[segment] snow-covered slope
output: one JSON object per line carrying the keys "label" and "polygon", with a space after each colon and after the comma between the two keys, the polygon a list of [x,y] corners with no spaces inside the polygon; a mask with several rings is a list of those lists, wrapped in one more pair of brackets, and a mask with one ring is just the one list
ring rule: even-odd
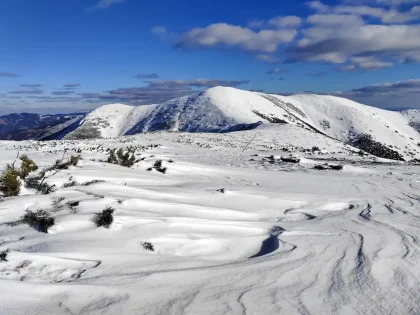
{"label": "snow-covered slope", "polygon": [[420,141],[419,133],[411,127],[409,119],[399,113],[367,106],[342,98],[331,96],[309,95],[280,96],[246,91],[224,87],[217,87],[192,95],[179,98],[160,104],[135,107],[121,104],[104,105],[88,115],[79,128],[68,135],[67,139],[106,138],[163,130],[170,131],[195,132],[226,132],[252,129],[257,127],[261,124],[284,123],[295,125],[343,142],[349,142],[363,134],[372,135],[373,139],[398,152],[403,156],[411,158],[420,154],[417,145]]}
{"label": "snow-covered slope", "polygon": [[418,109],[409,109],[399,112],[407,119],[408,119],[410,126],[411,126],[419,132],[420,132],[420,110]]}
{"label": "snow-covered slope", "polygon": [[270,118],[275,117],[281,119],[287,114],[282,108],[274,106],[270,101],[253,92],[239,90],[234,88],[216,87],[203,92],[169,101],[159,105],[146,117],[138,122],[138,123],[128,134],[161,130],[196,132],[219,132],[234,131],[249,128],[261,121],[267,121],[260,116],[263,115]]}
{"label": "snow-covered slope", "polygon": [[58,134],[63,130],[64,130],[74,123],[82,119],[87,114],[83,113],[62,114],[44,115],[29,113],[11,113],[11,114],[0,116],[0,140],[39,140],[53,136],[54,140],[58,138],[53,134]]}
{"label": "snow-covered slope", "polygon": [[155,107],[152,105],[137,107],[121,104],[111,104],[102,106],[87,115],[78,128],[65,137],[67,139],[101,138],[108,138],[117,137],[123,135],[136,124],[138,120],[142,119]]}
{"label": "snow-covered slope", "polygon": [[390,146],[403,154],[414,153],[419,149],[417,145],[419,138],[419,134],[409,124],[409,120],[397,112],[390,111],[368,106],[346,99],[332,96],[310,95],[305,94],[286,97],[280,96],[272,96],[277,99],[290,104],[301,110],[304,115],[295,114],[302,120],[306,122],[321,132],[325,134],[341,141],[348,141],[361,134],[369,134],[373,136],[375,140]]}

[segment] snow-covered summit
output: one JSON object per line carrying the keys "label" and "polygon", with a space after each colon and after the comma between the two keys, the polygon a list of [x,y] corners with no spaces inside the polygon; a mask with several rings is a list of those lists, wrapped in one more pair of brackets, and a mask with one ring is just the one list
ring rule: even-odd
{"label": "snow-covered summit", "polygon": [[81,122],[79,127],[67,136],[68,139],[105,138],[157,131],[202,132],[226,132],[253,129],[262,124],[288,124],[295,125],[343,142],[348,142],[362,134],[369,134],[376,140],[404,155],[416,156],[420,152],[417,145],[420,141],[419,133],[410,126],[410,119],[406,116],[396,112],[370,107],[341,97],[306,94],[302,95],[284,96],[245,91],[227,87],[215,87],[205,91],[174,99],[160,104],[140,106],[138,107],[120,104],[103,105],[91,113]]}

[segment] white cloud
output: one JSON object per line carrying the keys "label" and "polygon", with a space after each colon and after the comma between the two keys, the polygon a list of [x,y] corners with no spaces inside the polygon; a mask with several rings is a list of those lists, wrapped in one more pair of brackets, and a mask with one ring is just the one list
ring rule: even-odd
{"label": "white cloud", "polygon": [[[369,0],[360,0],[356,2],[368,2],[373,3],[378,5],[395,6],[413,4],[420,3],[420,0]],[[352,1],[355,2],[357,1]]]}
{"label": "white cloud", "polygon": [[256,56],[256,60],[257,59],[264,62],[269,63],[278,63],[279,61],[278,57],[272,55],[266,54],[259,54]]}
{"label": "white cloud", "polygon": [[234,47],[235,46],[239,47],[247,51],[253,51],[269,53],[275,52],[280,44],[291,42],[297,34],[297,31],[293,29],[268,30],[261,30],[256,32],[248,28],[222,23],[218,23],[216,24],[212,24],[204,28],[196,28],[188,32],[179,38],[176,44],[177,47],[189,48],[196,47],[213,47],[221,45]]}
{"label": "white cloud", "polygon": [[414,79],[410,80],[400,81],[372,85],[348,91],[357,94],[369,94],[373,93],[377,94],[388,95],[400,93],[420,93],[420,79]]}
{"label": "white cloud", "polygon": [[[308,17],[307,21],[312,24],[324,26],[330,26],[343,28],[346,27],[353,27],[359,25],[364,25],[365,23],[361,17],[353,15],[328,14],[316,14]],[[331,31],[335,31],[332,28]]]}
{"label": "white cloud", "polygon": [[[399,8],[394,6],[390,8],[386,7],[371,6],[365,5],[347,5],[341,4],[333,6],[329,6],[317,1],[307,3],[309,7],[318,13],[341,14],[348,14],[363,17],[367,17],[377,19],[386,24],[400,24],[420,20],[420,6],[414,6],[410,9],[405,11],[400,11]],[[396,1],[395,4],[411,4],[420,3],[420,0],[415,0],[411,1]],[[385,5],[391,3],[391,0],[386,0],[381,4]],[[381,2],[376,1],[377,5]],[[361,3],[362,1],[357,1]]]}
{"label": "white cloud", "polygon": [[341,67],[340,70],[345,71],[366,70],[375,70],[392,67],[393,63],[382,61],[379,60],[374,57],[353,57],[349,59],[352,63],[352,64],[344,66]]}
{"label": "white cloud", "polygon": [[301,25],[302,21],[301,17],[295,16],[288,16],[282,17],[284,16],[280,16],[269,20],[268,24],[275,27],[280,28],[286,28],[288,27],[297,28]]}
{"label": "white cloud", "polygon": [[[354,69],[382,68],[390,66],[391,62],[416,62],[420,61],[420,25],[415,24],[399,25],[388,25],[362,24],[358,16],[350,15],[337,16],[329,14],[327,15],[314,15],[307,20],[313,25],[302,31],[303,37],[295,46],[290,49],[289,61],[321,61],[331,63],[342,63],[351,62],[350,58],[364,56],[374,56],[377,60],[372,67],[367,66],[363,67],[363,63],[356,63]],[[344,19],[342,24],[336,24],[340,19]],[[384,58],[390,59],[386,62],[380,61]],[[351,70],[352,66],[346,69]]]}
{"label": "white cloud", "polygon": [[325,13],[329,11],[329,6],[326,5],[319,1],[312,1],[307,3],[307,5],[312,9],[320,13]]}
{"label": "white cloud", "polygon": [[[332,5],[327,5],[319,1],[308,2],[307,6],[317,12],[304,18],[297,16],[277,16],[267,21],[259,20],[250,22],[247,27],[222,23],[218,23],[192,29],[179,36],[174,45],[180,48],[206,48],[227,47],[238,48],[254,55],[256,59],[269,63],[278,62],[280,58],[289,62],[303,61],[316,62],[323,62],[342,65],[341,70],[373,70],[386,68],[398,63],[420,62],[420,24],[420,5],[416,5],[420,0],[383,1],[379,0],[343,0],[342,4]],[[154,27],[153,32],[162,38],[168,33],[164,27]],[[402,6],[387,6],[391,3],[396,4],[405,4]],[[370,2],[374,5],[365,5]]]}
{"label": "white cloud", "polygon": [[122,3],[126,1],[127,0],[100,0],[97,4],[89,8],[88,10],[105,9],[109,8],[111,5],[116,4]]}
{"label": "white cloud", "polygon": [[420,20],[420,7],[416,6],[407,11],[399,11],[395,9],[386,9],[377,7],[361,6],[348,6],[340,5],[333,8],[333,11],[337,13],[354,14],[354,15],[371,17],[379,19],[383,23],[389,24],[400,23],[404,23],[413,21]]}

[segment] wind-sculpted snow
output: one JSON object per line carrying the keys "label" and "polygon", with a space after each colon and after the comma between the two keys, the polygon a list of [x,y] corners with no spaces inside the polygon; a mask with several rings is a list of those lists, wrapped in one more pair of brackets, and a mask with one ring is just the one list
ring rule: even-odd
{"label": "wind-sculpted snow", "polygon": [[[350,146],[297,126],[279,124],[255,130],[224,134],[152,133],[108,140],[33,142],[0,142],[1,158],[0,169],[15,159],[17,149],[32,158],[43,168],[61,158],[65,148],[67,156],[81,150],[83,160],[68,169],[48,173],[47,183],[58,188],[50,195],[39,195],[30,189],[22,189],[20,196],[4,198],[0,203],[0,253],[7,250],[6,261],[0,261],[0,314],[280,314],[419,314],[420,262],[420,170],[415,166],[398,162],[391,163],[369,156],[361,157]],[[26,225],[12,225],[28,210],[35,211],[39,209],[49,211],[56,223],[44,234]],[[105,163],[108,148],[137,147],[136,164],[131,168]],[[107,207],[114,208],[113,221],[109,228],[97,227],[91,217]],[[342,164],[343,168],[316,170],[314,165]],[[158,159],[167,170],[164,175],[151,167]],[[146,250],[143,245],[150,241],[155,251]],[[286,162],[294,157],[299,163]],[[279,131],[287,136],[278,139]]]}

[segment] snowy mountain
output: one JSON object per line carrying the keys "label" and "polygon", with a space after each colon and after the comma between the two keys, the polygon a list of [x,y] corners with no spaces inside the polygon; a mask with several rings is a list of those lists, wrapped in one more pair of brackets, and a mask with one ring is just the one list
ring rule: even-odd
{"label": "snowy mountain", "polygon": [[[362,150],[381,157],[396,159],[405,159],[420,158],[420,134],[420,110],[407,110],[400,112],[384,110],[357,103],[340,97],[308,94],[285,96],[246,91],[225,87],[216,87],[192,95],[178,98],[159,104],[136,106],[117,104],[104,105],[87,114],[53,115],[23,114],[12,114],[0,117],[0,140],[42,140],[111,138],[155,131],[222,133],[255,129],[263,130],[260,125],[292,125],[337,141],[348,143]],[[285,128],[276,128],[280,138],[284,136]]]}
{"label": "snowy mountain", "polygon": [[402,113],[401,114],[409,120],[409,122],[410,126],[411,126],[419,132],[420,132],[420,110],[418,109],[408,109],[400,112]]}
{"label": "snowy mountain", "polygon": [[138,107],[120,104],[111,104],[102,106],[88,114],[80,123],[77,129],[68,134],[65,138],[68,139],[80,139],[103,138],[111,138],[124,135],[136,124],[147,116],[153,109],[155,105],[147,105]]}
{"label": "snowy mountain", "polygon": [[[0,304],[0,314],[341,314],[420,314],[418,291],[420,284],[420,247],[415,236],[420,234],[419,161],[419,133],[409,126],[418,118],[415,112],[400,113],[381,110],[336,97],[311,95],[279,96],[215,87],[207,91],[161,104],[136,107],[119,104],[106,105],[80,118],[74,117],[35,134],[43,139],[85,139],[80,141],[0,141],[0,173],[10,176],[0,184],[0,296],[6,297]],[[23,163],[23,153],[40,167],[25,178],[18,177],[33,164]],[[382,159],[378,157],[413,160],[405,163]]]}
{"label": "snowy mountain", "polygon": [[385,145],[388,149],[397,152],[403,157],[412,158],[420,153],[418,145],[420,138],[420,134],[409,125],[411,120],[400,113],[376,108],[364,105],[342,98],[332,96],[308,95],[280,96],[246,91],[224,87],[216,87],[193,95],[179,98],[160,104],[136,107],[120,104],[105,105],[92,112],[81,121],[79,127],[64,138],[69,139],[105,138],[164,130],[169,131],[196,132],[227,132],[244,130],[256,128],[262,124],[287,124],[294,125],[342,142],[351,143],[355,141],[362,135],[371,135],[373,140]]}

